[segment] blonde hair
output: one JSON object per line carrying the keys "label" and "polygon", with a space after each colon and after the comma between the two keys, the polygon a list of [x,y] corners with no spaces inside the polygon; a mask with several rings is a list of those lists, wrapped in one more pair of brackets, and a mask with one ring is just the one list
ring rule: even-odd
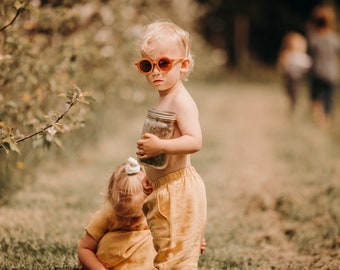
{"label": "blonde hair", "polygon": [[176,24],[170,21],[166,20],[160,20],[149,24],[149,25],[145,26],[144,32],[140,36],[138,40],[137,46],[141,54],[141,55],[145,55],[149,47],[149,44],[153,41],[158,41],[156,42],[162,41],[165,39],[171,39],[176,41],[179,47],[183,54],[183,56],[189,59],[189,68],[187,72],[182,72],[180,77],[184,80],[187,80],[189,75],[193,69],[194,63],[193,57],[191,53],[191,44],[190,40],[189,33],[184,30]]}
{"label": "blonde hair", "polygon": [[296,52],[297,51],[299,52],[306,53],[307,47],[307,41],[305,37],[301,34],[292,30],[284,35],[281,46],[278,56],[278,68],[281,69],[285,70],[288,64],[289,58],[292,52]]}
{"label": "blonde hair", "polygon": [[125,213],[132,212],[136,215],[142,215],[142,202],[146,196],[143,191],[143,187],[142,182],[145,177],[145,172],[142,167],[139,172],[132,174],[126,174],[125,168],[128,163],[124,163],[116,167],[109,181],[107,189],[106,198],[112,205],[116,212]]}
{"label": "blonde hair", "polygon": [[288,32],[284,37],[282,43],[281,51],[287,51],[294,50],[302,52],[306,52],[307,46],[307,41],[305,37],[301,34],[297,32],[295,32],[291,31],[293,32]]}

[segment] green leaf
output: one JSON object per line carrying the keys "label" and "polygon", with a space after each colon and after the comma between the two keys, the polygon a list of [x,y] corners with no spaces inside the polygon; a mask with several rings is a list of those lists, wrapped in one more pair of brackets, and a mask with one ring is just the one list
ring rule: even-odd
{"label": "green leaf", "polygon": [[82,95],[80,98],[79,96],[76,100],[80,102],[85,104],[89,104],[89,103]]}
{"label": "green leaf", "polygon": [[7,143],[3,144],[2,142],[0,145],[5,151],[7,155],[9,152],[9,147]]}
{"label": "green leaf", "polygon": [[[8,147],[7,149],[11,150],[12,151],[17,152],[20,156],[21,154],[21,153],[18,147],[17,146],[17,142],[16,144],[15,140],[10,137],[7,137],[2,140],[2,144]],[[5,151],[6,149],[6,148],[5,146]]]}
{"label": "green leaf", "polygon": [[45,139],[43,141],[43,147],[47,149],[50,149],[51,145],[51,142]]}
{"label": "green leaf", "polygon": [[73,99],[74,93],[72,91],[68,91],[66,95],[67,98],[71,100]]}
{"label": "green leaf", "polygon": [[93,103],[97,101],[91,96],[85,96],[85,98],[89,103],[93,102]]}
{"label": "green leaf", "polygon": [[54,138],[53,141],[60,149],[64,149],[62,142],[57,138]]}
{"label": "green leaf", "polygon": [[23,4],[20,0],[16,0],[14,4],[14,5],[17,10],[24,8],[24,2]]}

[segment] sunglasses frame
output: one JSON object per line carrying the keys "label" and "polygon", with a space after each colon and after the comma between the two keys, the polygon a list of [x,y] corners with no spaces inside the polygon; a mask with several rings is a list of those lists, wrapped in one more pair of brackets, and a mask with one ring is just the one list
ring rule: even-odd
{"label": "sunglasses frame", "polygon": [[[166,56],[161,56],[163,57],[159,57],[155,60],[153,60],[151,59],[146,57],[142,58],[137,62],[135,64],[137,67],[140,73],[147,75],[148,74],[152,73],[153,70],[156,65],[158,69],[163,72],[168,72],[172,69],[174,61],[175,62],[181,60],[182,60],[186,57],[182,57],[173,59]],[[141,63],[144,61],[148,61],[152,66],[150,70],[151,71],[146,72],[141,69]],[[169,68],[165,69],[161,67],[160,67],[159,63],[161,60],[165,60],[169,61]]]}

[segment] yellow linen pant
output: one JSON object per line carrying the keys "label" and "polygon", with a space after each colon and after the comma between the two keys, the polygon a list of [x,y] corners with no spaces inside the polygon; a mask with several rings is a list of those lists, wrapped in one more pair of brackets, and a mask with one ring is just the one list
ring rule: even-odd
{"label": "yellow linen pant", "polygon": [[189,270],[197,269],[198,259],[199,259],[201,243],[205,228],[207,207],[205,186],[200,176],[193,167],[188,167],[169,174],[151,183],[154,190],[146,199],[143,206],[143,210],[153,237],[153,241],[157,254],[154,260],[154,265],[155,269],[165,270],[178,270],[182,269]]}

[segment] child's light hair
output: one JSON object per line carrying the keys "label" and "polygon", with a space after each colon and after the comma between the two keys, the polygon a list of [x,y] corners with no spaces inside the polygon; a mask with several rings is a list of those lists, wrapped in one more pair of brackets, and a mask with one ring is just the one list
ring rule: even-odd
{"label": "child's light hair", "polygon": [[[107,190],[106,199],[111,203],[115,210],[119,211],[120,213],[124,213],[133,212],[137,215],[142,215],[142,202],[145,197],[143,190],[142,182],[145,177],[145,172],[142,167],[139,172],[134,174],[127,174],[125,170],[126,162],[116,167],[109,181]],[[135,209],[131,208],[138,207]]]}
{"label": "child's light hair", "polygon": [[138,42],[138,49],[143,57],[147,53],[150,43],[154,41],[158,41],[157,42],[171,39],[177,41],[179,47],[182,52],[184,57],[189,59],[189,68],[187,72],[182,72],[181,75],[182,80],[187,80],[189,75],[193,69],[194,63],[193,57],[191,53],[191,44],[190,40],[189,33],[184,30],[176,24],[170,21],[166,20],[160,20],[150,24],[146,26],[144,32],[140,36]]}
{"label": "child's light hair", "polygon": [[301,34],[297,32],[291,31],[293,32],[289,32],[284,36],[281,49],[284,51],[289,51],[293,50],[295,51],[306,52],[307,46],[307,42],[305,37]]}
{"label": "child's light hair", "polygon": [[278,56],[278,67],[281,71],[286,72],[297,74],[296,71],[298,66],[302,70],[307,70],[310,66],[310,59],[306,56],[307,46],[307,39],[301,34],[295,31],[290,31],[285,34],[282,40],[282,44]]}

